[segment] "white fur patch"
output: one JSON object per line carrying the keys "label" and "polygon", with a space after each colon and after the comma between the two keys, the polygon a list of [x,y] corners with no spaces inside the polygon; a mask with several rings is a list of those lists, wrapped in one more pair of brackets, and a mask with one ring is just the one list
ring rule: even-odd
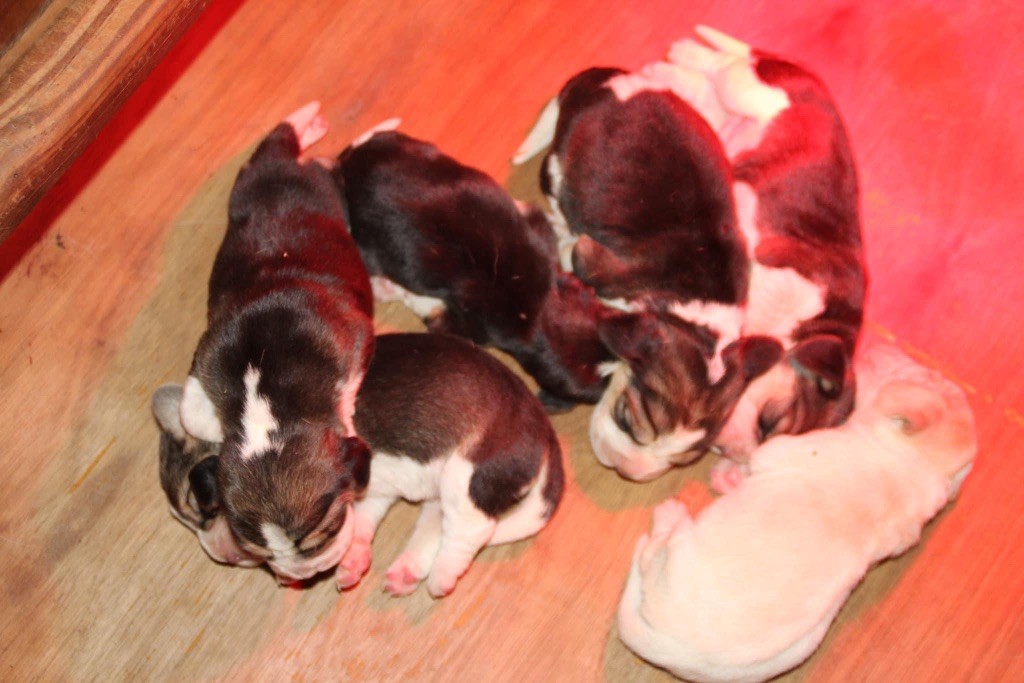
{"label": "white fur patch", "polygon": [[222,443],[224,439],[224,433],[214,405],[208,396],[197,378],[189,376],[185,382],[180,407],[180,415],[181,423],[186,432],[199,439],[214,443]]}
{"label": "white fur patch", "polygon": [[669,86],[665,83],[654,80],[641,73],[627,73],[617,75],[608,80],[605,86],[611,90],[620,102],[625,102],[637,95],[646,92],[661,92],[670,90]]}
{"label": "white fur patch", "polygon": [[[692,102],[696,109],[702,113],[715,128],[730,158],[735,159],[740,153],[758,147],[769,123],[790,105],[788,94],[782,89],[765,84],[756,74],[750,46],[713,29],[701,26],[696,31],[711,47],[687,38],[672,45],[667,58],[670,62],[703,74],[713,86],[718,100],[713,112],[704,102]],[[723,121],[715,122],[719,109],[727,114]],[[713,115],[707,117],[705,109]]]}
{"label": "white fur patch", "polygon": [[425,318],[441,313],[446,307],[442,299],[416,294],[404,288],[388,278],[381,276],[371,276],[371,285],[374,297],[378,301],[382,302],[395,301],[400,301],[414,312],[418,317]]}
{"label": "white fur patch", "polygon": [[791,335],[797,325],[820,314],[825,308],[826,289],[805,278],[791,268],[770,268],[755,262],[754,255],[761,238],[757,222],[758,200],[756,193],[748,184],[737,182],[733,188],[740,228],[747,245],[747,252],[752,264],[748,299],[743,333],[749,335],[765,335],[775,337],[787,348],[792,344]]}
{"label": "white fur patch", "polygon": [[338,417],[344,428],[346,437],[353,437],[357,435],[354,425],[354,418],[355,406],[358,392],[364,377],[364,373],[360,371],[357,375],[351,376],[337,385],[336,389],[339,399],[338,409],[339,413]]}
{"label": "white fur patch", "polygon": [[705,429],[689,430],[680,425],[675,431],[660,437],[644,447],[637,444],[617,426],[612,416],[613,407],[616,401],[629,382],[629,369],[622,363],[613,375],[608,387],[592,413],[589,429],[591,445],[596,457],[604,465],[615,469],[623,476],[634,481],[648,481],[657,477],[675,464],[683,464],[675,458],[685,453],[706,435]]}
{"label": "white fur patch", "polygon": [[243,379],[246,390],[246,394],[242,419],[242,431],[244,439],[241,446],[240,455],[244,461],[260,453],[267,451],[271,446],[270,432],[276,431],[280,426],[273,415],[269,401],[263,396],[259,394],[257,390],[260,378],[260,370],[249,365]]}
{"label": "white fur patch", "polygon": [[801,322],[812,319],[825,310],[826,289],[808,280],[791,268],[768,268],[754,262],[752,269],[746,320],[743,333],[750,335],[767,335],[776,338],[788,349],[792,344],[791,334]]}
{"label": "white fur patch", "polygon": [[394,117],[386,120],[369,129],[355,138],[350,145],[351,149],[357,147],[363,144],[372,138],[376,133],[396,130],[401,125],[401,118]]}
{"label": "white fur patch", "polygon": [[566,218],[562,212],[557,199],[560,194],[564,178],[560,162],[556,154],[550,154],[545,162],[551,186],[551,194],[547,196],[550,208],[547,217],[552,230],[556,236],[560,265],[563,271],[572,273],[572,251],[579,239],[578,235],[573,234]]}
{"label": "white fur patch", "polygon": [[685,303],[673,303],[669,308],[669,312],[683,320],[710,328],[717,336],[714,354],[708,365],[708,378],[711,383],[717,383],[724,375],[725,369],[721,354],[726,346],[739,338],[743,330],[744,318],[744,310],[737,306],[695,300]]}
{"label": "white fur patch", "polygon": [[550,100],[544,108],[535,124],[514,155],[512,161],[513,165],[520,165],[529,159],[534,157],[553,142],[560,111],[557,97]]}
{"label": "white fur patch", "polygon": [[374,452],[372,462],[368,495],[395,499],[402,498],[411,502],[419,502],[439,497],[441,473],[447,458],[443,456],[433,459],[427,463],[421,463],[411,458],[380,452]]}
{"label": "white fur patch", "polygon": [[740,231],[744,238],[746,246],[746,252],[749,258],[753,259],[757,247],[760,242],[760,232],[757,225],[757,217],[758,201],[756,192],[749,184],[737,181],[733,185],[733,195],[736,208]]}
{"label": "white fur patch", "polygon": [[260,529],[263,536],[266,541],[265,547],[274,554],[275,558],[293,556],[297,550],[294,542],[280,526],[267,522],[262,524]]}

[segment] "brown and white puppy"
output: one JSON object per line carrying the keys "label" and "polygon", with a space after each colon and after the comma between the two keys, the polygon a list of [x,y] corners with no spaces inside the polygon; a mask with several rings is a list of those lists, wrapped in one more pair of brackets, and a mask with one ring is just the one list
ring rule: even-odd
{"label": "brown and white puppy", "polygon": [[[719,133],[733,167],[733,191],[752,266],[744,333],[773,336],[786,347],[784,361],[750,385],[715,444],[724,454],[740,459],[772,434],[797,434],[842,423],[853,408],[856,385],[851,363],[862,321],[867,279],[862,251],[856,168],[845,128],[829,92],[816,76],[789,61],[757,50],[705,26],[696,30],[712,47],[687,39],[674,44],[666,62],[649,70],[705,115]],[[693,86],[703,76],[705,84]]]}
{"label": "brown and white puppy", "polygon": [[353,421],[355,398],[373,351],[372,297],[368,276],[346,226],[342,204],[328,171],[317,163],[299,163],[299,153],[326,132],[326,122],[317,114],[319,103],[311,103],[270,132],[238,174],[229,199],[229,224],[209,278],[208,325],[198,344],[181,401],[181,422],[186,432],[198,440],[222,444],[217,470],[221,509],[244,550],[267,561],[279,577],[302,579],[337,563],[345,544],[346,507],[367,484],[369,452],[365,442],[357,436]]}
{"label": "brown and white puppy", "polygon": [[918,542],[923,525],[956,495],[972,464],[977,448],[973,417],[963,391],[937,373],[921,367],[893,347],[878,346],[858,357],[859,405],[844,426],[796,435],[780,435],[762,444],[751,456],[749,476],[693,519],[679,500],[668,500],[655,509],[651,531],[639,540],[618,613],[619,636],[636,654],[688,681],[765,681],[801,663],[817,648],[836,614],[871,565],[906,551]]}
{"label": "brown and white puppy", "polygon": [[[386,590],[393,595],[409,595],[424,579],[431,594],[437,597],[450,593],[481,547],[520,540],[536,533],[547,523],[560,501],[565,483],[560,445],[541,404],[507,367],[469,342],[449,335],[395,334],[378,337],[374,358],[358,395],[355,416],[357,431],[367,439],[373,451],[368,487],[346,514],[343,554],[336,578],[339,589],[357,585],[370,565],[372,540],[378,524],[398,498],[422,503],[422,513],[406,549],[387,570]],[[175,410],[180,388],[162,387],[154,396],[154,409],[161,426],[161,479],[175,514],[197,533],[206,548],[206,530],[220,520],[215,479],[202,476],[216,465],[217,445],[186,441],[182,449]],[[219,561],[234,562],[236,555],[213,555]],[[266,558],[253,548],[256,561]]]}
{"label": "brown and white puppy", "polygon": [[634,479],[653,479],[674,464],[684,464],[699,456],[714,439],[746,385],[762,371],[763,363],[742,361],[733,354],[731,366],[725,363],[726,348],[748,350],[756,360],[773,356],[776,344],[766,339],[740,340],[749,279],[749,263],[731,195],[731,168],[716,134],[694,109],[668,87],[642,73],[595,67],[573,77],[543,114],[516,157],[519,162],[551,144],[541,170],[541,187],[550,199],[556,231],[561,229],[563,256],[583,282],[594,287],[600,297],[627,314],[601,323],[601,336],[620,362],[612,366],[610,385],[592,415],[591,442],[599,461]]}
{"label": "brown and white puppy", "polygon": [[337,571],[339,589],[357,584],[370,564],[370,548],[375,529],[392,504],[399,499],[422,503],[420,516],[406,548],[388,569],[385,590],[393,595],[409,595],[422,581],[435,598],[449,594],[481,548],[534,536],[547,523],[559,504],[565,484],[560,444],[542,405],[519,378],[498,360],[466,340],[443,334],[395,334],[378,337],[375,358],[359,395],[356,417],[357,427],[374,450],[370,480],[365,496],[356,502],[353,515],[355,528],[352,544]]}
{"label": "brown and white puppy", "polygon": [[351,231],[372,277],[377,299],[402,299],[427,322],[429,329],[461,335],[511,354],[541,386],[541,398],[551,410],[598,400],[605,384],[597,366],[611,358],[598,337],[595,321],[604,309],[591,290],[570,274],[561,273],[557,265],[555,236],[541,211],[517,204],[492,178],[443,154],[434,145],[379,127],[341,153],[334,174],[345,201]]}

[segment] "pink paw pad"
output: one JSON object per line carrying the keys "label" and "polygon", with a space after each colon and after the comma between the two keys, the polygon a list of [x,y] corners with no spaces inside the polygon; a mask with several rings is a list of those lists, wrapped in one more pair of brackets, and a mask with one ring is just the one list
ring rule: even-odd
{"label": "pink paw pad", "polygon": [[407,562],[397,562],[388,569],[386,576],[386,582],[384,588],[385,592],[393,596],[407,596],[414,592],[421,582],[421,578],[416,570]]}
{"label": "pink paw pad", "polygon": [[366,573],[371,563],[371,554],[369,545],[361,544],[355,542],[340,562],[336,572],[336,585],[339,590],[350,588],[356,585]]}

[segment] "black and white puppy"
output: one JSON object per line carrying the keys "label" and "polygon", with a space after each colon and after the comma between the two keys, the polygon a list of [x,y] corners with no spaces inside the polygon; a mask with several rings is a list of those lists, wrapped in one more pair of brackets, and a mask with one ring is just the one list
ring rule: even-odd
{"label": "black and white puppy", "polygon": [[232,530],[245,551],[267,561],[280,578],[303,579],[336,564],[346,546],[347,506],[368,482],[369,450],[356,433],[353,416],[356,395],[373,353],[372,296],[368,276],[346,226],[343,209],[329,172],[317,163],[299,163],[298,155],[327,131],[314,102],[291,115],[263,140],[239,173],[229,198],[229,224],[209,279],[208,326],[198,345],[181,401],[181,421],[185,431],[202,442],[223,443],[217,473],[220,502]]}
{"label": "black and white puppy", "polygon": [[431,595],[438,597],[449,594],[481,548],[528,538],[545,526],[560,502],[564,485],[561,447],[543,406],[522,381],[502,363],[467,340],[443,334],[392,334],[378,337],[374,360],[357,400],[356,425],[371,445],[373,453],[370,481],[365,496],[354,504],[354,538],[337,571],[339,588],[355,585],[369,567],[371,542],[378,524],[397,499],[423,503],[420,515],[407,547],[388,569],[385,590],[394,595],[410,594],[424,580]]}
{"label": "black and white puppy", "polygon": [[426,321],[430,330],[457,334],[510,353],[541,386],[541,398],[551,410],[579,402],[596,403],[605,385],[598,366],[611,358],[598,336],[596,322],[604,308],[587,285],[558,269],[555,237],[542,211],[517,204],[492,178],[445,155],[433,145],[394,131],[373,131],[341,153],[334,174],[345,201],[350,228],[373,280],[374,292],[378,299],[401,299]]}
{"label": "black and white puppy", "polygon": [[203,549],[215,562],[245,566],[255,566],[260,562],[240,548],[223,514],[217,482],[217,474],[221,445],[194,438],[185,431],[180,421],[181,386],[168,384],[157,389],[152,398],[152,409],[161,431],[159,454],[160,483],[167,497],[172,515],[196,534]]}
{"label": "black and white puppy", "polygon": [[[466,340],[445,335],[394,334],[378,337],[374,358],[358,395],[355,419],[357,429],[371,445],[373,456],[368,487],[347,518],[352,522],[337,575],[339,589],[357,584],[370,566],[372,540],[378,524],[398,498],[422,503],[421,515],[406,549],[387,570],[386,590],[393,595],[410,594],[425,579],[432,596],[448,595],[481,547],[520,540],[536,533],[547,523],[560,501],[565,482],[560,445],[541,404],[507,367]],[[161,427],[161,479],[175,515],[198,533],[200,541],[217,561],[263,559],[256,547],[253,555],[215,555],[207,546],[208,528],[215,528],[219,516],[215,478],[204,475],[217,467],[217,445],[182,440],[175,413],[181,390],[169,385],[154,394],[154,409]]]}
{"label": "black and white puppy", "polygon": [[642,74],[609,68],[591,68],[572,78],[545,112],[517,155],[518,162],[551,145],[541,169],[541,187],[551,201],[556,231],[561,230],[566,265],[610,304],[626,311],[625,315],[601,322],[600,334],[618,360],[609,386],[591,417],[591,442],[598,460],[632,479],[652,479],[673,465],[691,461],[709,447],[746,385],[778,356],[777,343],[761,338],[741,339],[750,266],[731,195],[731,168],[717,136],[699,114],[667,86]]}
{"label": "black and white puppy", "polygon": [[742,458],[772,434],[795,434],[843,423],[854,407],[855,386],[852,359],[862,322],[867,279],[862,249],[856,168],[845,128],[829,92],[816,76],[789,61],[757,50],[705,26],[696,30],[712,47],[687,39],[674,44],[662,74],[678,67],[674,83],[690,83],[693,75],[703,75],[708,85],[690,98],[719,131],[733,167],[735,199],[741,226],[753,264],[744,333],[769,335],[779,340],[787,350],[783,361],[749,386],[716,444],[729,457]]}

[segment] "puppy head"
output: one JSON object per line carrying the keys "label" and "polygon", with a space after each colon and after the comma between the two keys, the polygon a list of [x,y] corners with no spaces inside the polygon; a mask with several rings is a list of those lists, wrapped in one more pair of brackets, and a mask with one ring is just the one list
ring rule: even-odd
{"label": "puppy head", "polygon": [[222,512],[217,480],[220,446],[216,444],[196,439],[187,434],[182,426],[179,411],[183,388],[178,385],[164,385],[155,392],[152,399],[152,409],[161,431],[159,454],[161,485],[169,502],[172,515],[197,535],[201,545],[210,557],[220,563],[254,566],[260,562],[241,549],[235,539]]}
{"label": "puppy head", "polygon": [[598,333],[598,322],[605,314],[605,308],[592,290],[572,274],[556,272],[552,286],[540,311],[539,324],[532,340],[532,352],[528,359],[523,359],[524,368],[539,381],[545,393],[555,398],[574,402],[597,403],[608,380],[600,373],[600,366],[613,358]]}
{"label": "puppy head", "polygon": [[750,384],[716,444],[717,449],[729,457],[741,459],[749,455],[757,445],[778,434],[799,434],[816,429],[834,427],[844,423],[853,410],[856,392],[856,380],[846,347],[839,337],[821,334],[811,337],[796,344],[781,361]]}
{"label": "puppy head", "polygon": [[228,520],[243,549],[268,563],[280,579],[303,580],[336,565],[350,544],[352,536],[350,505],[368,484],[370,452],[366,443],[358,437],[345,437],[335,427],[303,424],[283,433],[272,433],[270,447],[262,452],[243,458],[240,444],[225,443],[219,481]]}
{"label": "puppy head", "polygon": [[777,363],[783,351],[777,341],[764,337],[741,338],[722,350],[725,372],[716,382],[710,379],[709,367],[715,348],[715,340],[673,317],[663,317],[650,313],[632,313],[607,317],[598,325],[601,338],[620,361],[613,371],[610,382],[592,416],[590,427],[591,444],[599,461],[630,479],[641,481],[654,479],[672,466],[690,462],[703,452],[720,430],[725,419],[749,382]]}
{"label": "puppy head", "polygon": [[963,391],[941,375],[918,364],[893,347],[879,345],[861,355],[857,369],[864,387],[861,394],[863,407],[854,414],[854,420],[866,420],[874,430],[885,438],[912,446],[949,484],[949,493],[954,495],[968,472],[978,449],[973,415]]}

